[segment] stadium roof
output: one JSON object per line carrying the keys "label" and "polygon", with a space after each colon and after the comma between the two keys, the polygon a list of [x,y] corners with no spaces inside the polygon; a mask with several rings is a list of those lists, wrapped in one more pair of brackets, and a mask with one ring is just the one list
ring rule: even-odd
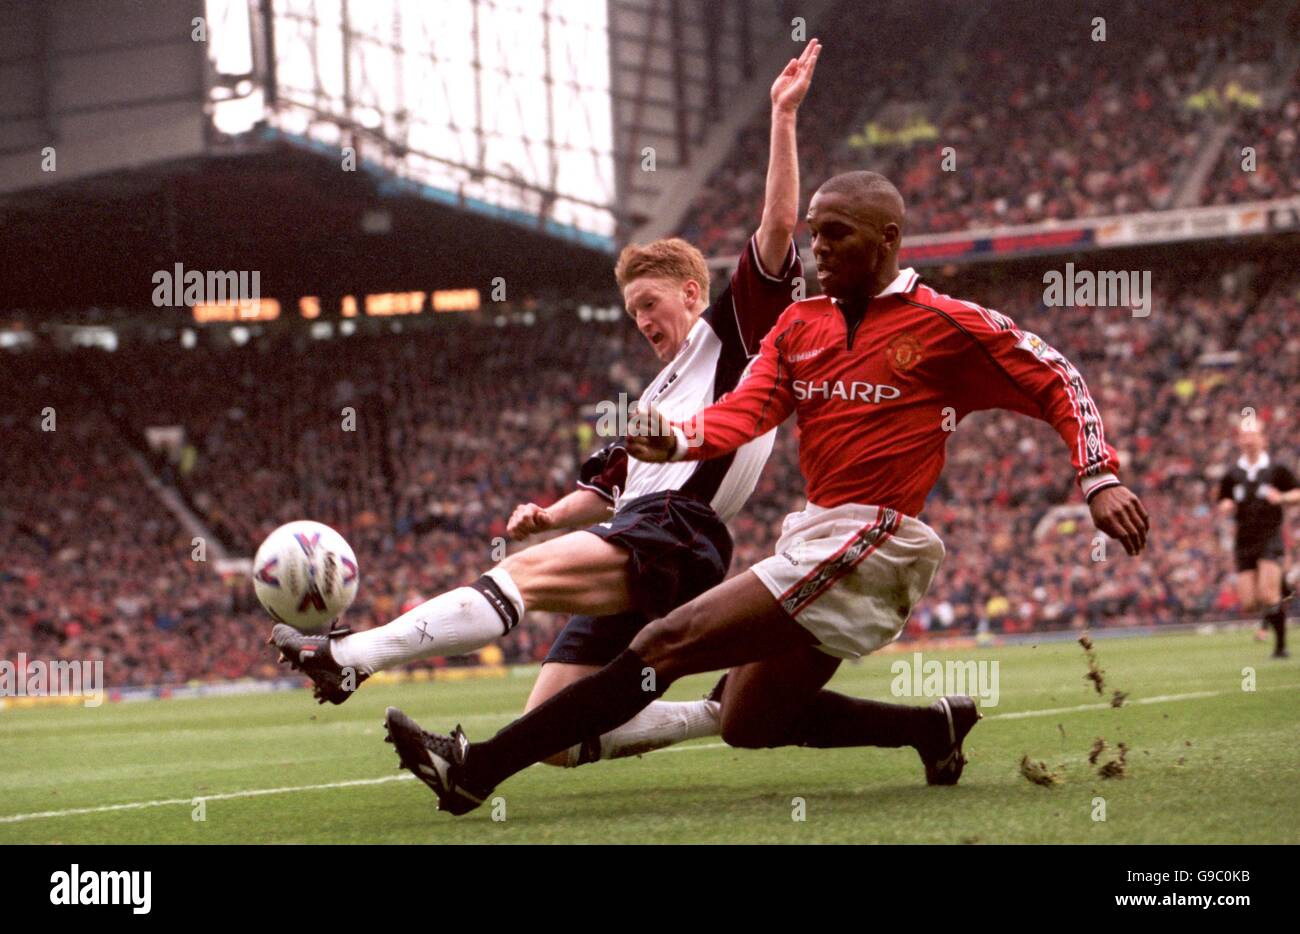
{"label": "stadium roof", "polygon": [[88,306],[149,306],[154,272],[182,263],[187,269],[260,271],[262,294],[292,303],[303,295],[332,296],[373,290],[480,288],[487,294],[495,277],[503,277],[511,299],[534,293],[579,296],[612,291],[611,256],[604,250],[455,206],[430,200],[414,188],[390,185],[391,177],[364,170],[341,172],[338,154],[326,155],[280,140],[238,154],[197,157],[17,193],[0,200],[0,253],[4,258],[6,284],[0,308],[55,309]]}

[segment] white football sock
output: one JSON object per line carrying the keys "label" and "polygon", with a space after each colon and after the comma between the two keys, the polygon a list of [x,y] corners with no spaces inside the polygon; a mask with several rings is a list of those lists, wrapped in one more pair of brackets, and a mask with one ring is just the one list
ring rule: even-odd
{"label": "white football sock", "polygon": [[[432,598],[385,625],[332,640],[329,648],[336,663],[368,675],[381,670],[426,657],[462,655],[480,649],[503,635],[513,626],[502,616],[510,611],[506,608],[498,609],[494,602],[473,586],[464,586]],[[520,592],[506,571],[495,568],[483,575],[491,578],[514,610],[516,621],[522,617],[525,610]]]}
{"label": "white football sock", "polygon": [[[720,704],[710,699],[690,702],[655,701],[626,723],[600,737],[599,759],[609,759],[638,755],[694,738],[720,735]],[[569,749],[566,766],[573,767],[594,760],[582,758],[583,743]]]}

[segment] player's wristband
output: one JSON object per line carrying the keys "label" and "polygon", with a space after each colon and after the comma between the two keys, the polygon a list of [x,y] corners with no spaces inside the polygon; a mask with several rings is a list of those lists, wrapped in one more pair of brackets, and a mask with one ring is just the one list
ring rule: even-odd
{"label": "player's wristband", "polygon": [[683,460],[689,445],[685,435],[681,428],[675,425],[671,425],[674,439],[674,449],[670,455],[669,460],[674,462]]}
{"label": "player's wristband", "polygon": [[1119,478],[1111,472],[1104,472],[1085,478],[1081,482],[1081,486],[1086,502],[1090,502],[1094,495],[1104,489],[1122,484]]}

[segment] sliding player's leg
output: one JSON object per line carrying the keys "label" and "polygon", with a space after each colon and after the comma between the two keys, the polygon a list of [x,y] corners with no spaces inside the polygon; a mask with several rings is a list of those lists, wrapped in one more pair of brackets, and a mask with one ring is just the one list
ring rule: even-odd
{"label": "sliding player's leg", "polygon": [[823,688],[842,660],[813,647],[784,656],[743,666],[728,673],[722,697],[722,737],[730,745],[745,748],[766,748],[794,745],[816,748],[835,748],[868,746],[894,748],[911,746],[919,753],[931,784],[952,784],[960,775],[960,741],[976,719],[973,705],[965,698],[949,697],[927,706],[891,703],[854,697]]}
{"label": "sliding player's leg", "polygon": [[[548,765],[575,767],[600,760],[634,756],[691,739],[718,735],[720,703],[712,699],[678,702],[656,701],[628,722],[602,735],[590,737],[542,761]],[[648,622],[643,613],[630,612],[602,617],[574,616],[555,640],[543,665],[525,707],[525,712],[530,711],[575,682],[597,671],[623,651]]]}
{"label": "sliding player's leg", "polygon": [[839,659],[867,656],[897,638],[916,603],[924,596],[944,556],[943,544],[926,524],[893,511],[849,504],[831,509],[812,508],[788,518],[777,553],[752,569],[791,617],[817,637],[817,647],[788,658],[765,661],[729,675],[723,706],[724,736],[752,746],[800,745],[823,748],[853,746],[915,747],[925,764],[928,783],[954,784],[962,774],[961,742],[979,717],[971,697],[948,696],[929,706],[896,704],[851,697],[822,689]]}
{"label": "sliding player's leg", "polygon": [[[606,616],[574,615],[553,642],[526,709],[531,710],[577,680],[602,668],[623,652],[652,618],[663,616],[720,583],[726,576],[733,546],[727,528],[705,502],[676,491],[667,491],[628,502],[610,522],[591,527],[593,533],[628,550],[627,586],[633,610]],[[639,754],[693,738],[719,734],[718,705],[716,698],[685,702],[656,701],[630,720],[602,734],[593,734],[543,761],[553,765],[576,766],[595,761]]]}
{"label": "sliding player's leg", "polygon": [[476,651],[515,628],[527,610],[604,614],[620,613],[629,607],[628,571],[629,551],[586,530],[573,532],[511,555],[472,583],[434,597],[383,626],[338,637],[306,636],[287,626],[276,625],[271,639],[289,661],[314,679],[318,699],[341,704],[371,673],[427,657],[460,655]]}
{"label": "sliding player's leg", "polygon": [[546,661],[542,666],[525,705],[525,713],[533,709],[576,681],[600,670],[601,665],[587,664],[576,664]]}
{"label": "sliding player's leg", "polygon": [[736,667],[727,673],[722,693],[722,738],[730,745],[740,748],[765,748],[796,744],[799,726],[805,718],[805,712],[837,670],[841,660],[810,646],[779,657]]}
{"label": "sliding player's leg", "polygon": [[388,740],[394,743],[403,764],[439,795],[440,806],[456,814],[478,807],[498,782],[591,736],[600,736],[627,722],[659,698],[675,680],[686,675],[717,670],[782,655],[813,645],[814,636],[788,616],[757,577],[747,572],[725,582],[641,630],[630,647],[601,670],[574,683],[485,742],[471,745],[458,728],[450,738],[426,732],[394,707],[387,712]]}
{"label": "sliding player's leg", "polygon": [[[547,660],[543,664],[525,705],[525,714],[575,682],[600,670],[601,666],[593,664],[574,664]],[[568,767],[574,767],[593,758],[591,750],[586,742],[575,745],[569,749],[548,757],[543,762],[548,765]]]}
{"label": "sliding player's leg", "polygon": [[[591,737],[543,760],[543,764],[571,768],[601,760],[638,755],[694,738],[719,734],[719,705],[717,701],[703,700],[693,702],[656,701],[628,722],[600,736]],[[525,706],[525,713],[534,709],[570,685],[600,670],[604,666],[558,662],[548,662],[543,665]]]}

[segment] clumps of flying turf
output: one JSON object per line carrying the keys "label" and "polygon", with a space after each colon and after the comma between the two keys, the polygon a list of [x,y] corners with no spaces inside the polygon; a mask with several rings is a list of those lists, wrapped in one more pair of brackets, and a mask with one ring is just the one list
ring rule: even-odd
{"label": "clumps of flying turf", "polygon": [[1118,757],[1103,764],[1098,770],[1098,774],[1102,779],[1126,777],[1126,758],[1129,746],[1121,742],[1118,746]]}
{"label": "clumps of flying turf", "polygon": [[1097,760],[1106,747],[1106,743],[1103,738],[1097,737],[1092,746],[1089,755],[1088,760],[1091,765],[1096,765]]}
{"label": "clumps of flying turf", "polygon": [[1089,636],[1085,633],[1079,637],[1078,642],[1084,649],[1088,665],[1088,670],[1084,678],[1092,682],[1097,694],[1100,695],[1104,693],[1104,670],[1098,665],[1093,643]]}
{"label": "clumps of flying turf", "polygon": [[1022,776],[1032,783],[1044,786],[1053,786],[1061,783],[1064,779],[1059,772],[1051,770],[1044,762],[1031,760],[1026,753],[1022,758],[1020,765],[1020,772]]}
{"label": "clumps of flying turf", "polygon": [[[1084,649],[1088,667],[1084,680],[1091,682],[1097,694],[1102,696],[1105,692],[1105,671],[1100,666],[1098,662],[1094,644],[1088,634],[1084,633],[1079,637],[1078,642]],[[1115,708],[1122,707],[1129,696],[1128,692],[1113,689],[1111,693],[1110,707]]]}
{"label": "clumps of flying turf", "polygon": [[[1129,748],[1125,743],[1121,742],[1117,746],[1118,756],[1103,763],[1098,767],[1098,775],[1103,778],[1121,778],[1126,776],[1126,758]],[[1097,737],[1090,750],[1088,758],[1090,765],[1097,766],[1098,760],[1107,748],[1107,744],[1103,737]]]}
{"label": "clumps of flying turf", "polygon": [[[1098,765],[1098,760],[1107,748],[1106,740],[1097,736],[1089,752],[1088,761],[1091,766],[1097,767],[1099,775],[1104,778],[1117,778],[1126,776],[1126,757],[1129,748],[1123,743],[1119,744],[1117,757]],[[1094,644],[1089,635],[1085,632],[1077,640],[1084,650],[1088,668],[1084,678],[1091,683],[1098,695],[1105,695],[1105,673],[1099,664]],[[1020,772],[1029,782],[1048,786],[1063,782],[1062,767],[1056,771],[1049,769],[1044,763],[1032,761],[1026,753],[1020,764]],[[1121,708],[1129,696],[1127,692],[1113,688],[1109,705],[1113,708]],[[1063,725],[1057,724],[1064,744],[1066,740],[1066,733]]]}

